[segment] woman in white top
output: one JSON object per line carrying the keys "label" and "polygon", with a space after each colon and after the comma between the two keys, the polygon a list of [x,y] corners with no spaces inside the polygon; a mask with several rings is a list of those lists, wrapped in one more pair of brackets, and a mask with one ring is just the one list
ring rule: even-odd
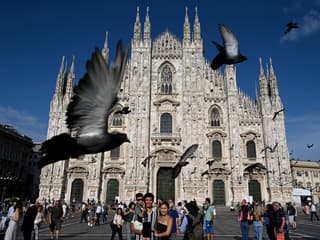
{"label": "woman in white top", "polygon": [[44,217],[43,210],[43,206],[41,205],[40,204],[37,208],[37,213],[36,217],[34,221],[34,228],[35,236],[35,240],[38,240],[39,238],[39,233],[40,223],[43,221]]}
{"label": "woman in white top", "polygon": [[9,226],[8,227],[6,231],[4,240],[16,240],[17,236],[17,233],[18,223],[20,219],[20,211],[22,210],[22,206],[20,202],[20,201],[15,200],[13,203],[14,209],[14,214],[10,216]]}
{"label": "woman in white top", "polygon": [[123,240],[122,235],[122,229],[123,221],[122,216],[123,218],[123,212],[121,208],[118,208],[111,223],[112,234],[111,239],[112,240],[113,240],[116,234],[118,232],[119,240]]}

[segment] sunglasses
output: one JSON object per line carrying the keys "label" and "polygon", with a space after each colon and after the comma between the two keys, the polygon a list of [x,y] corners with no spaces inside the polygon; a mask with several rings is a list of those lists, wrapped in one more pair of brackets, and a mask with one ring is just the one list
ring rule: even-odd
{"label": "sunglasses", "polygon": [[142,201],[144,199],[142,198],[138,198],[137,201]]}

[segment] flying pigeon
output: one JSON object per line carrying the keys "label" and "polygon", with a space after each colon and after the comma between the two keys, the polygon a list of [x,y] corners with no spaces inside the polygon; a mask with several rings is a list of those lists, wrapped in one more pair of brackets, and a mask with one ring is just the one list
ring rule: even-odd
{"label": "flying pigeon", "polygon": [[131,112],[131,111],[128,106],[126,106],[121,109],[114,112],[114,114],[127,114]]}
{"label": "flying pigeon", "polygon": [[279,113],[284,111],[286,109],[284,108],[278,111],[274,112],[274,115],[272,119],[273,121]]}
{"label": "flying pigeon", "polygon": [[70,157],[75,158],[82,155],[108,151],[113,149],[125,142],[130,142],[126,134],[117,132],[108,132],[108,116],[112,113],[114,108],[118,103],[117,97],[123,77],[127,62],[128,50],[127,46],[123,51],[121,40],[117,45],[115,61],[113,65],[107,64],[98,48],[92,55],[91,59],[87,61],[87,72],[84,76],[74,88],[74,94],[67,108],[66,117],[66,123],[70,133],[63,133],[53,137],[43,143],[40,150],[42,155],[39,165],[40,168],[44,166],[61,160],[65,160]]}
{"label": "flying pigeon", "polygon": [[151,157],[152,156],[147,156],[141,163],[145,168],[147,165],[147,163]]}
{"label": "flying pigeon", "polygon": [[313,144],[309,144],[311,145],[307,144],[307,148],[311,148],[315,145]]}
{"label": "flying pigeon", "polygon": [[213,42],[216,46],[219,51],[219,54],[212,60],[211,67],[214,70],[218,69],[221,65],[226,64],[233,64],[242,62],[248,59],[244,56],[240,54],[239,45],[237,40],[233,33],[225,25],[221,24],[219,24],[219,28],[220,34],[222,38],[224,46],[223,46],[218,43],[214,41]]}
{"label": "flying pigeon", "polygon": [[277,149],[278,143],[277,141],[276,143],[273,147],[272,149],[270,146],[267,146],[263,149],[262,149],[260,153],[265,152],[263,151],[268,150],[272,153],[275,152],[276,147]]}
{"label": "flying pigeon", "polygon": [[192,145],[186,149],[186,150],[182,155],[177,163],[172,169],[172,178],[175,179],[180,174],[182,167],[183,167],[189,164],[189,162],[185,161],[190,157],[192,157],[193,153],[197,150],[198,146],[198,144],[194,144]]}
{"label": "flying pigeon", "polygon": [[288,34],[292,29],[297,28],[299,27],[297,22],[290,22],[287,24],[287,28],[284,33],[284,34]]}
{"label": "flying pigeon", "polygon": [[210,166],[214,163],[214,160],[210,160],[205,163]]}
{"label": "flying pigeon", "polygon": [[207,170],[205,171],[200,175],[203,176],[209,174],[209,171]]}

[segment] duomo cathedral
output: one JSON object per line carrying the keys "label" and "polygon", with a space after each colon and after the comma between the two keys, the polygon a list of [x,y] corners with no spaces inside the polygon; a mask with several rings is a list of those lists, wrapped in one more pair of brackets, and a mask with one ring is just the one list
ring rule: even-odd
{"label": "duomo cathedral", "polygon": [[[151,39],[151,25],[148,8],[142,24],[138,8],[131,43],[131,52],[119,95],[121,105],[129,107],[131,111],[128,115],[111,114],[108,119],[109,131],[119,131],[127,133],[131,143],[126,143],[111,151],[69,159],[45,166],[41,171],[39,199],[64,199],[68,202],[78,202],[93,199],[112,204],[116,199],[127,202],[134,197],[137,192],[153,192],[158,199],[171,199],[175,201],[196,199],[202,202],[205,197],[210,197],[216,205],[230,205],[250,195],[254,201],[287,201],[292,198],[292,181],[284,120],[284,112],[275,115],[283,106],[279,93],[276,75],[270,59],[265,69],[260,58],[260,70],[257,63],[257,77],[259,81],[255,101],[238,88],[235,65],[228,65],[217,71],[211,70],[209,61],[205,59],[199,18],[196,8],[193,24],[190,23],[187,8],[183,26],[183,39],[179,39],[169,31],[164,31],[155,39]],[[75,79],[75,58],[68,71],[63,57],[57,79],[56,88],[50,106],[48,130],[47,138],[69,131],[65,123],[65,112],[72,96]],[[171,178],[172,168],[186,149],[193,144],[200,145],[176,179]],[[101,54],[109,61],[108,33]],[[241,72],[241,64],[236,68]]]}

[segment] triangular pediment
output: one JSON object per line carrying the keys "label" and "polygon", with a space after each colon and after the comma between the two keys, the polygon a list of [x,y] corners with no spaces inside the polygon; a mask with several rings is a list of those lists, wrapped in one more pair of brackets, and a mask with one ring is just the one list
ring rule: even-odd
{"label": "triangular pediment", "polygon": [[165,103],[169,103],[173,105],[174,106],[179,106],[180,104],[180,102],[176,100],[172,99],[168,97],[163,97],[165,98],[162,98],[158,100],[154,101],[154,105],[157,106],[159,106]]}

